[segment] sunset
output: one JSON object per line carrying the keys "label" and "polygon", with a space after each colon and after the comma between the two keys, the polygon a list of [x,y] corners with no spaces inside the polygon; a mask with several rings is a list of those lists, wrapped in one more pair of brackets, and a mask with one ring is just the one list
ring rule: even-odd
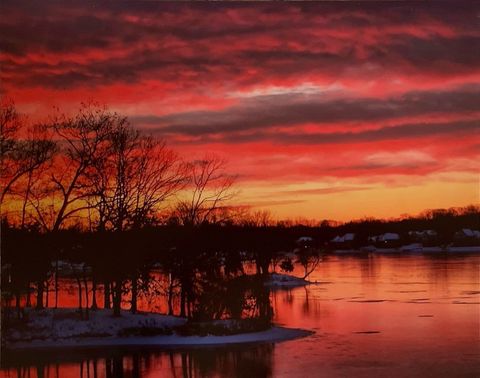
{"label": "sunset", "polygon": [[134,4],[23,4],[3,2],[2,39],[2,94],[13,98],[18,109],[32,120],[44,119],[56,107],[66,112],[77,110],[81,102],[96,101],[128,117],[132,125],[164,139],[170,147],[186,156],[201,157],[207,150],[227,159],[229,172],[238,176],[238,194],[235,203],[271,210],[276,218],[307,218],[346,221],[367,216],[394,218],[404,214],[417,214],[426,209],[478,204],[479,186],[479,106],[480,55],[474,47],[478,42],[477,13],[472,5],[404,5],[308,3],[266,4],[215,3],[199,4],[138,3]]}
{"label": "sunset", "polygon": [[412,2],[408,1],[162,2],[43,2],[3,0],[0,4],[0,188],[2,300],[0,377],[240,377],[395,377],[418,376],[471,377],[480,376],[478,322],[480,314],[480,6],[468,1]]}

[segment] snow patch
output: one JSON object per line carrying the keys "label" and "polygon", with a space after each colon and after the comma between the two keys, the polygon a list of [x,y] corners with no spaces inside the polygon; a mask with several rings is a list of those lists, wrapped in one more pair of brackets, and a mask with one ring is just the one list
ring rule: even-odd
{"label": "snow patch", "polygon": [[[278,342],[312,335],[312,331],[279,327],[272,327],[264,331],[218,336],[211,335],[203,336],[182,336],[175,333],[173,328],[187,323],[187,319],[178,317],[150,313],[134,314],[122,311],[122,317],[113,317],[110,310],[103,310],[91,311],[89,320],[79,320],[79,314],[73,309],[46,309],[38,311],[29,308],[26,313],[29,319],[24,326],[15,328],[9,331],[6,342],[6,349],[13,350],[47,349],[54,348],[126,346],[149,346],[166,347],[224,345],[229,344],[265,342]],[[165,333],[149,336],[140,335],[126,336],[124,331],[130,328],[143,328],[141,327],[164,329]]]}
{"label": "snow patch", "polygon": [[305,286],[311,284],[311,282],[304,279],[289,275],[284,274],[272,273],[269,278],[265,283],[266,286],[281,287],[292,287]]}

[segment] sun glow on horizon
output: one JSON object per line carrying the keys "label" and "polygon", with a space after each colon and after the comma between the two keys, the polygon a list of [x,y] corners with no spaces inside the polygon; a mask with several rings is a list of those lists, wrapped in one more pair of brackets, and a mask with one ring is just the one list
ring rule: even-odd
{"label": "sun glow on horizon", "polygon": [[202,6],[184,3],[102,4],[93,8],[76,1],[69,8],[55,3],[25,7],[6,1],[1,6],[3,17],[0,28],[5,47],[1,59],[2,96],[10,97],[32,123],[48,118],[54,106],[67,113],[76,111],[81,103],[93,100],[127,117],[134,127],[161,138],[187,162],[210,152],[228,160],[228,172],[237,176],[236,188],[240,192],[231,204],[249,205],[254,209],[269,209],[276,219],[300,217],[346,221],[367,216],[386,218],[418,213],[426,209],[456,207],[479,203],[480,119],[480,57],[471,50],[480,40],[476,8],[472,5],[455,8],[440,3],[435,9],[419,3],[414,11],[409,5],[318,3],[252,4],[209,3]]}

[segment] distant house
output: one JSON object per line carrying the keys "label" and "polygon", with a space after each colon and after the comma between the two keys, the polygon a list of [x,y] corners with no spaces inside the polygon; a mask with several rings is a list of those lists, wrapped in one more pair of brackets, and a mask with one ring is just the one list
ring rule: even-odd
{"label": "distant house", "polygon": [[306,248],[313,247],[314,241],[314,239],[310,237],[304,236],[299,238],[296,241],[296,245],[301,248]]}
{"label": "distant house", "polygon": [[408,234],[410,241],[413,242],[421,243],[424,245],[428,245],[430,246],[435,244],[438,240],[438,235],[436,231],[434,230],[428,229],[430,230],[413,231],[409,231]]}
{"label": "distant house", "polygon": [[466,228],[463,229],[458,231],[454,234],[454,244],[457,245],[467,246],[468,245],[480,245],[480,231],[478,230],[473,230]]}
{"label": "distant house", "polygon": [[331,240],[330,244],[333,249],[350,249],[354,248],[355,234],[353,233],[347,233],[342,236],[337,236]]}
{"label": "distant house", "polygon": [[383,248],[394,248],[400,246],[400,235],[396,233],[392,233],[388,232],[383,234],[369,237],[368,240],[373,243],[376,247]]}
{"label": "distant house", "polygon": [[480,231],[476,230],[472,230],[467,228],[465,228],[459,231],[455,234],[455,238],[468,238],[479,239],[480,237]]}

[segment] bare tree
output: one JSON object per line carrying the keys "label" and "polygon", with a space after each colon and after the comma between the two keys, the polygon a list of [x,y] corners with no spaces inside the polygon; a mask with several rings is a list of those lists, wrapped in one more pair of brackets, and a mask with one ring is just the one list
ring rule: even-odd
{"label": "bare tree", "polygon": [[244,215],[244,217],[240,220],[241,224],[245,226],[258,227],[266,227],[274,225],[274,221],[271,212],[268,210],[259,210],[252,213],[248,213]]}
{"label": "bare tree", "polygon": [[96,207],[99,213],[101,227],[119,231],[129,228],[139,228],[153,221],[168,199],[185,185],[186,179],[184,166],[173,151],[167,149],[165,143],[150,136],[144,136],[127,124],[125,124],[113,131],[109,139],[109,155],[103,160],[99,160],[92,178],[95,186],[95,193]]}
{"label": "bare tree", "polygon": [[178,204],[176,210],[176,214],[183,224],[188,225],[198,225],[211,222],[218,222],[224,220],[228,213],[226,210],[226,203],[233,198],[235,194],[232,189],[235,178],[225,172],[225,161],[215,156],[206,156],[204,159],[195,161],[189,164],[187,168],[189,173],[189,183],[190,189],[187,195],[187,199],[181,200]]}
{"label": "bare tree", "polygon": [[[6,196],[13,193],[14,185],[27,176],[31,184],[33,173],[51,159],[55,150],[55,143],[49,140],[36,129],[32,129],[28,130],[25,124],[16,110],[13,102],[6,101],[1,103],[0,114],[0,178],[1,182],[0,201],[0,205],[3,205]],[[23,138],[20,133],[26,134]],[[28,190],[25,194],[28,198]],[[24,212],[25,210],[25,199],[24,201]]]}
{"label": "bare tree", "polygon": [[[109,137],[109,153],[102,159],[97,162],[96,169],[91,178],[95,188],[95,195],[93,199],[99,215],[99,229],[109,229],[120,233],[126,229],[140,228],[153,222],[166,201],[185,185],[184,167],[174,152],[166,148],[163,142],[152,137],[143,135],[125,123],[116,128]],[[131,311],[136,313],[137,303],[139,267],[132,267],[130,280],[132,290]],[[119,274],[115,279],[113,300],[114,314],[119,316],[123,282]],[[106,288],[110,283],[105,283]]]}
{"label": "bare tree", "polygon": [[302,265],[304,269],[303,279],[306,279],[318,266],[322,259],[320,253],[318,249],[311,247],[306,248],[300,248],[296,253],[297,257],[296,262]]}
{"label": "bare tree", "polygon": [[78,113],[73,116],[60,115],[44,126],[52,132],[52,138],[56,139],[59,150],[49,175],[45,175],[40,188],[33,194],[31,203],[35,210],[37,220],[47,229],[56,231],[69,219],[88,209],[90,205],[88,199],[94,195],[94,189],[90,178],[95,165],[108,153],[107,141],[113,129],[125,123],[126,119],[115,113],[109,112],[106,108],[93,104],[82,104]]}

